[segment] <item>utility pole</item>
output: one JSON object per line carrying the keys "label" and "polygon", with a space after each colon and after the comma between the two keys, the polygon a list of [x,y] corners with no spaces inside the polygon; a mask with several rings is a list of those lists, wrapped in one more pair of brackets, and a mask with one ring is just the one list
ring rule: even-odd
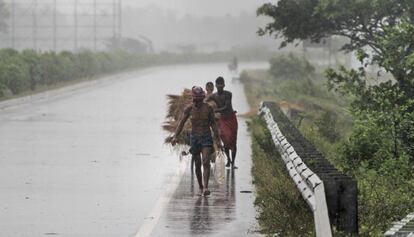
{"label": "utility pole", "polygon": [[15,40],[16,42],[16,35],[15,31],[16,25],[15,20],[15,0],[12,0],[11,3],[11,47],[14,48],[16,47]]}
{"label": "utility pole", "polygon": [[74,50],[77,51],[78,49],[78,0],[74,0]]}
{"label": "utility pole", "polygon": [[54,0],[53,3],[53,49],[56,53],[57,49],[57,0]]}
{"label": "utility pole", "polygon": [[94,47],[94,51],[97,51],[97,0],[94,0],[93,3],[93,36],[94,38],[93,37]]}
{"label": "utility pole", "polygon": [[118,0],[118,36],[120,42],[122,38],[122,0]]}
{"label": "utility pole", "polygon": [[33,47],[36,51],[38,47],[37,42],[38,25],[37,24],[37,0],[33,0],[32,17],[32,25],[33,23],[32,35]]}
{"label": "utility pole", "polygon": [[117,32],[116,27],[117,29],[117,18],[116,16],[117,12],[116,8],[117,4],[116,5],[116,0],[112,0],[112,4],[113,10],[112,8],[113,12],[112,11],[113,18],[112,27],[113,35],[112,39],[114,43],[116,48],[118,48],[118,43]]}

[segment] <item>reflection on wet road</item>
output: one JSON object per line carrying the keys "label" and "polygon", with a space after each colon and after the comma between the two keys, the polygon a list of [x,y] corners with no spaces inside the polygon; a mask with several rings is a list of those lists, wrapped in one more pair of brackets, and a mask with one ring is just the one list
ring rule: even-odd
{"label": "reflection on wet road", "polygon": [[[53,94],[46,93],[41,99],[25,101],[4,109],[4,102],[0,104],[0,236],[14,237],[55,235],[72,237],[111,236],[133,236],[149,222],[152,226],[147,232],[154,236],[174,236],[173,232],[162,232],[175,228],[166,226],[180,226],[185,233],[218,233],[231,236],[241,230],[245,233],[255,222],[255,213],[252,194],[241,194],[241,190],[251,190],[250,163],[250,140],[245,123],[239,119],[239,149],[237,161],[239,169],[235,171],[233,182],[229,175],[229,186],[221,186],[213,190],[212,197],[207,200],[192,196],[198,189],[191,191],[191,178],[186,171],[182,176],[174,175],[180,166],[179,157],[163,144],[165,136],[161,128],[166,112],[166,94],[179,94],[183,89],[196,85],[204,86],[207,81],[213,81],[220,74],[226,79],[231,78],[227,69],[227,64],[170,66],[154,68],[112,76],[107,80],[100,80],[92,85]],[[246,112],[248,108],[242,86],[228,81],[226,88],[233,92],[234,108],[241,113]],[[253,68],[266,66],[266,64],[240,64],[241,68]],[[175,216],[184,218],[182,223],[177,223]],[[157,213],[156,217],[152,218],[152,213]]]}
{"label": "reflection on wet road", "polygon": [[181,180],[173,193],[172,193],[168,203],[156,224],[153,231],[150,236],[160,237],[165,236],[231,236],[256,236],[255,229],[257,228],[255,220],[255,210],[253,206],[254,196],[251,192],[252,188],[250,173],[251,163],[250,139],[247,130],[245,119],[239,118],[239,126],[238,156],[236,162],[238,169],[232,170],[228,169],[224,169],[225,161],[224,157],[217,158],[210,180],[210,185],[211,195],[207,197],[200,196],[196,177],[189,167],[190,158],[183,158],[181,163],[184,163]]}
{"label": "reflection on wet road", "polygon": [[212,192],[210,196],[204,197],[199,195],[198,187],[194,188],[197,182],[194,175],[186,175],[181,182],[166,210],[166,222],[169,232],[178,236],[202,234],[213,234],[219,232],[229,223],[235,220],[235,203],[236,199],[235,190],[235,174],[234,170],[226,170],[225,179],[225,183],[220,184],[212,182],[210,188]]}

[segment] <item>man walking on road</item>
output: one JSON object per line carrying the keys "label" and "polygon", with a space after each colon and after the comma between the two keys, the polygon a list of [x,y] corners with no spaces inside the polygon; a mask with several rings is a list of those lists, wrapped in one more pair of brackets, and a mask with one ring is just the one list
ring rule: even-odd
{"label": "man walking on road", "polygon": [[[177,137],[181,132],[187,120],[191,117],[192,128],[190,138],[190,152],[195,162],[196,174],[200,189],[202,195],[206,196],[211,194],[208,188],[208,184],[210,175],[210,156],[211,156],[214,144],[211,134],[211,130],[213,131],[215,139],[214,140],[218,143],[217,145],[221,150],[221,143],[217,127],[215,122],[213,109],[208,104],[204,102],[205,94],[202,88],[194,86],[192,89],[192,95],[193,103],[189,105],[185,108],[173,137],[172,142],[173,147],[177,142]],[[201,164],[203,167],[203,173],[201,170]]]}
{"label": "man walking on road", "polygon": [[[231,167],[236,170],[235,161],[237,150],[237,136],[238,124],[236,115],[236,111],[233,110],[232,103],[232,93],[228,91],[224,90],[225,84],[223,77],[219,77],[215,80],[216,84],[217,92],[208,97],[205,101],[214,101],[218,107],[213,111],[220,114],[218,125],[219,125],[220,136],[223,142],[226,156],[227,156],[227,162],[226,167]],[[230,157],[230,150],[231,152],[231,160]]]}

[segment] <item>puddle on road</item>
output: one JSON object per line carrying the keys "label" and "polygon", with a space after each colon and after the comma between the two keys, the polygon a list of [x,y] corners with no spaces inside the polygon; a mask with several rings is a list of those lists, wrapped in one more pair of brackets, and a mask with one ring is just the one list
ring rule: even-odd
{"label": "puddle on road", "polygon": [[199,190],[197,180],[195,174],[190,171],[186,172],[180,182],[171,200],[166,209],[165,215],[161,219],[160,226],[164,227],[164,231],[159,229],[155,232],[164,232],[165,236],[169,236],[171,234],[175,236],[190,236],[200,234],[206,235],[219,233],[225,229],[226,225],[236,219],[236,183],[235,185],[236,175],[234,170],[226,170],[223,184],[212,182],[210,184],[211,195],[207,197],[199,196]]}

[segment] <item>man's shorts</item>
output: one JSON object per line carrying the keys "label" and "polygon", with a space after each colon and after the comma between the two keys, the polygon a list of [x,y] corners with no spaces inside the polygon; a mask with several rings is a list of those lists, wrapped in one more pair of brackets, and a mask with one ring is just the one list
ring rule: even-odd
{"label": "man's shorts", "polygon": [[190,136],[190,153],[194,155],[196,154],[200,154],[201,151],[203,147],[213,147],[213,140],[211,134],[200,135],[192,134]]}

